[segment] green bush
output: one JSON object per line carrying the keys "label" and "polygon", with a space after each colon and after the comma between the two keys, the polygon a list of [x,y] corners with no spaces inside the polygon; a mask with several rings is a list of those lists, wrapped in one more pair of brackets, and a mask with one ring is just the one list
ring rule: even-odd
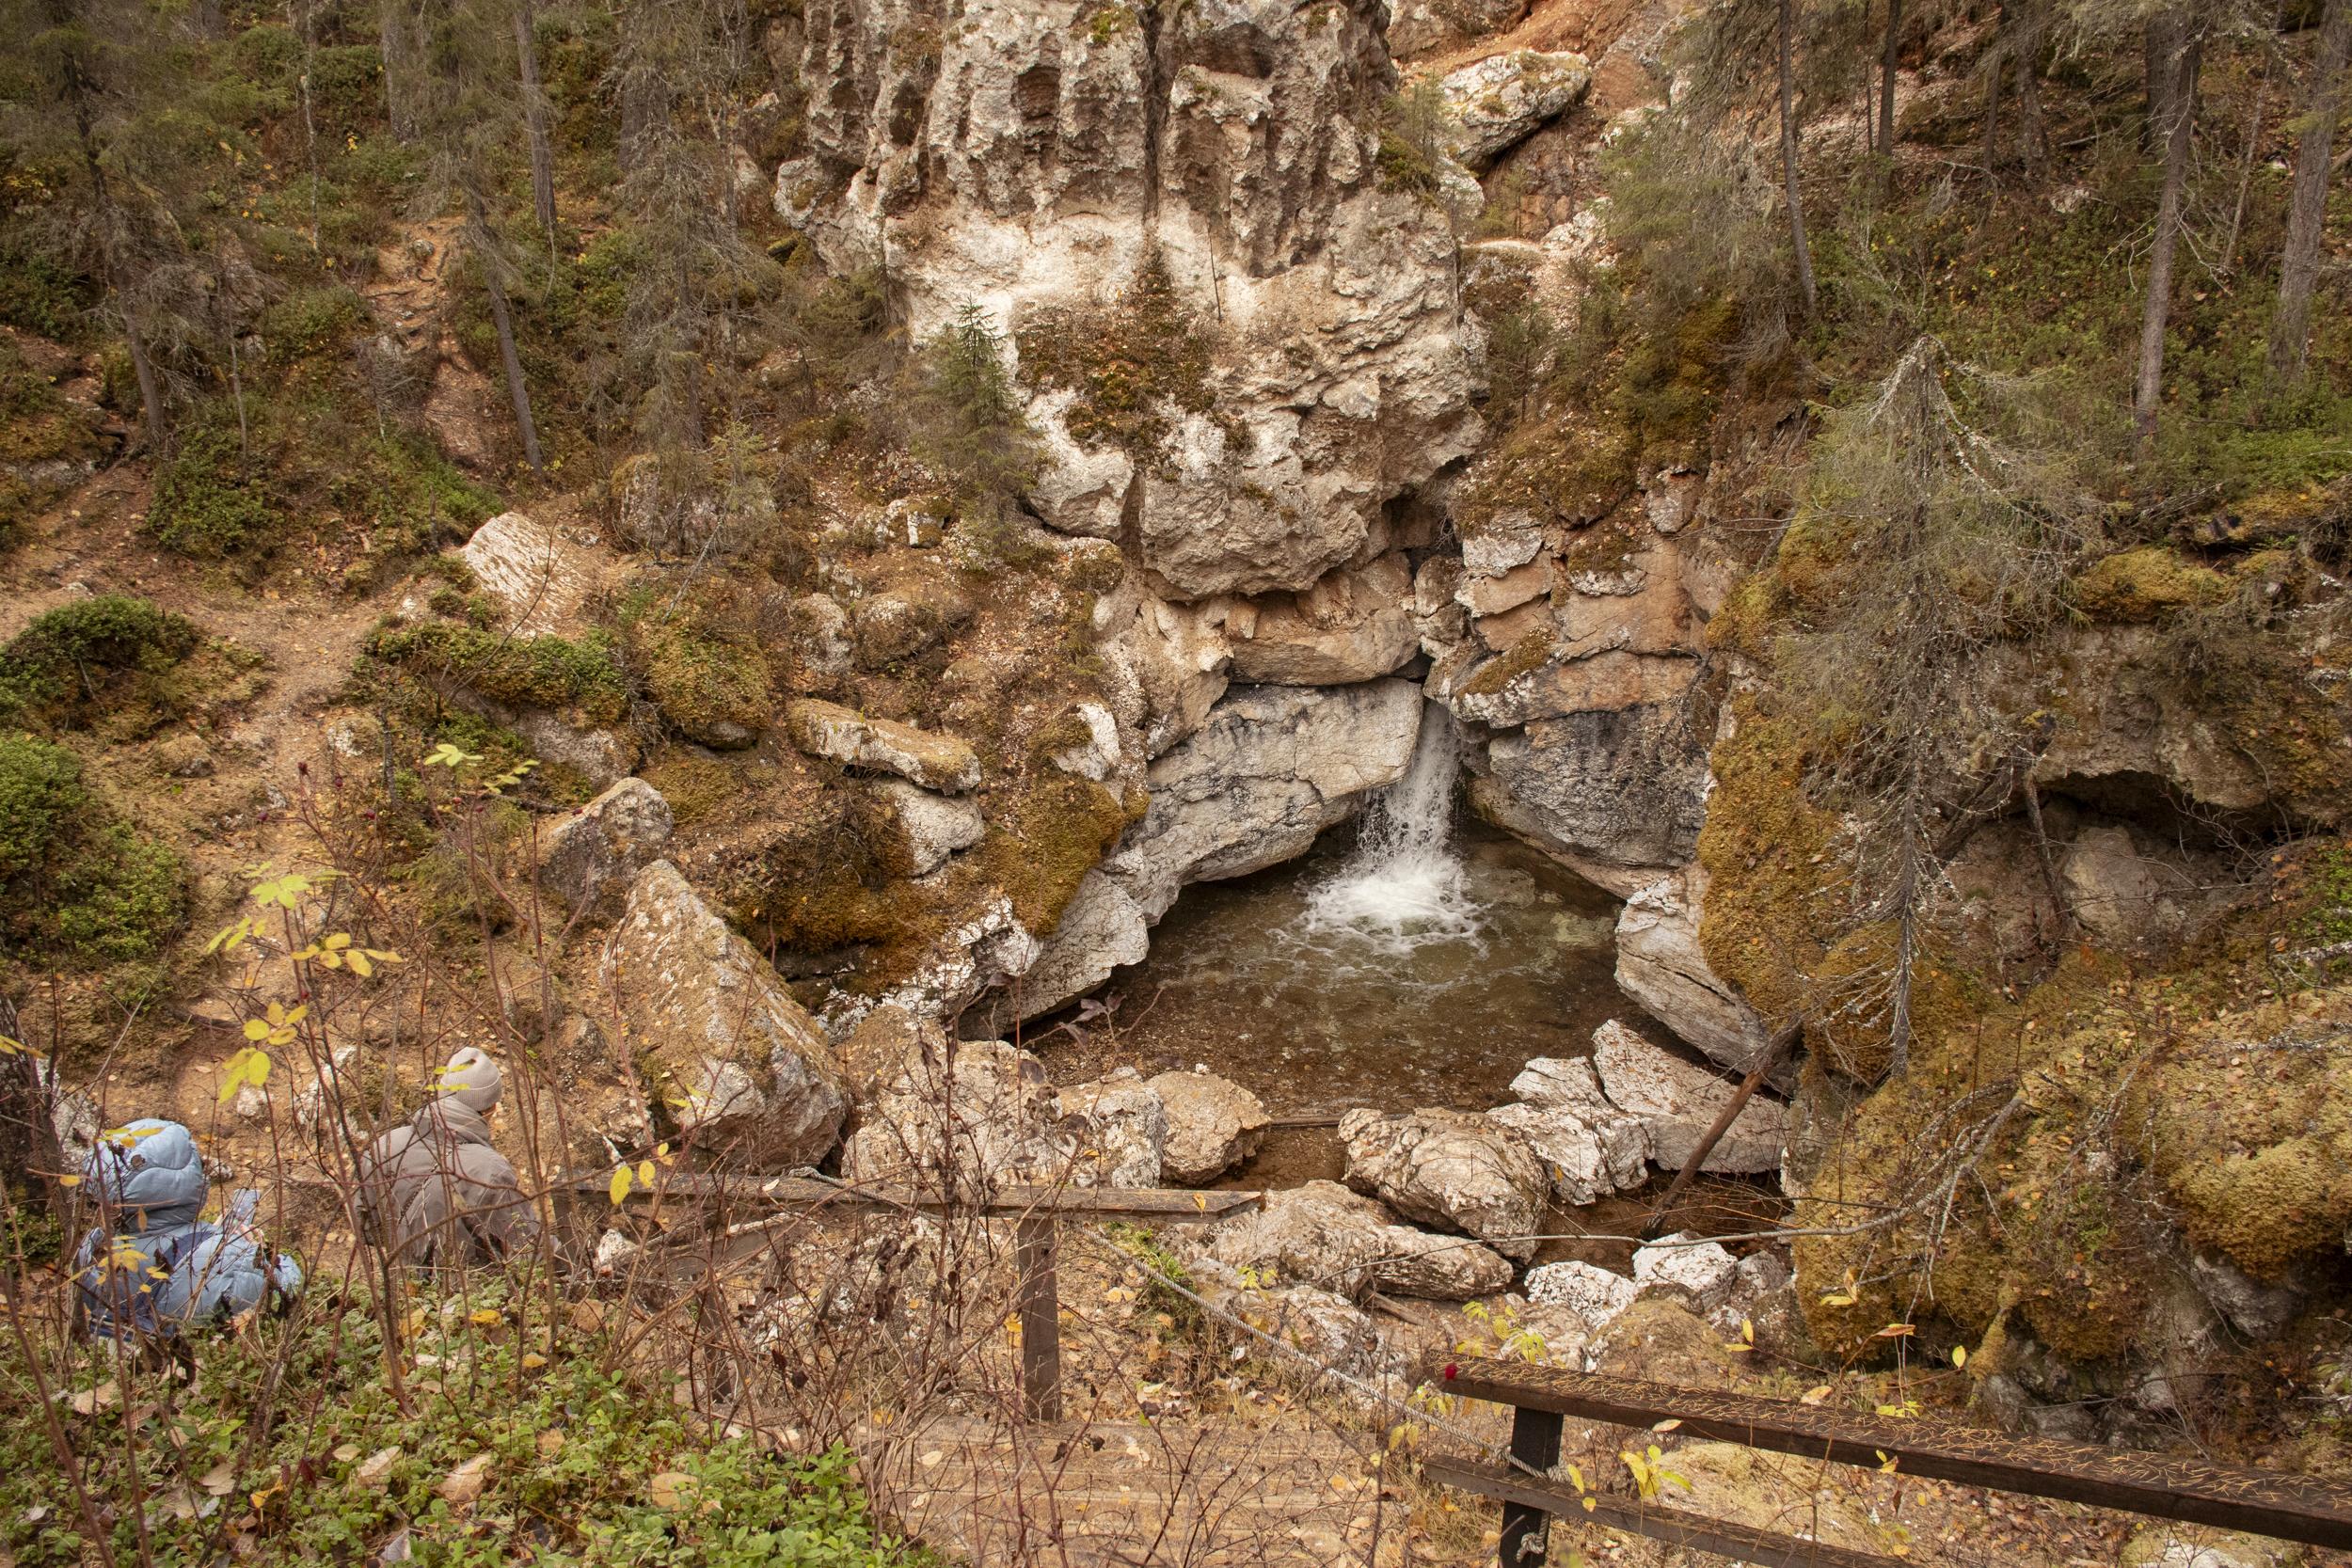
{"label": "green bush", "polygon": [[198,559],[220,559],[265,548],[278,541],[285,527],[284,510],[267,477],[244,455],[235,431],[214,422],[195,429],[161,470],[146,527],[165,548]]}
{"label": "green bush", "polygon": [[42,614],[0,651],[0,716],[77,718],[87,708],[119,697],[128,686],[165,674],[201,645],[201,634],[192,622],[140,598],[110,594],[71,602]]}
{"label": "green bush", "polygon": [[355,291],[345,287],[334,286],[298,291],[272,306],[262,316],[260,330],[271,359],[282,364],[347,350],[369,321],[366,306]]}
{"label": "green bush", "polygon": [[[118,1404],[65,1425],[78,1463],[61,1466],[41,1422],[13,1421],[0,1439],[0,1544],[22,1562],[77,1561],[87,1549],[76,1485],[87,1487],[109,1522],[117,1560],[195,1565],[220,1556],[221,1520],[211,1509],[147,1507],[146,1498],[215,1496],[228,1476],[224,1506],[249,1514],[239,1534],[253,1561],[360,1563],[389,1556],[453,1568],[507,1562],[525,1540],[536,1564],[641,1568],[913,1568],[937,1560],[885,1531],[872,1517],[846,1448],[800,1456],[771,1454],[754,1438],[691,1430],[669,1387],[652,1376],[605,1370],[627,1360],[596,1341],[530,1348],[504,1319],[501,1285],[478,1286],[464,1298],[422,1299],[414,1346],[445,1370],[412,1386],[410,1414],[386,1386],[376,1315],[357,1303],[329,1301],[322,1285],[294,1312],[206,1344],[164,1423],[149,1423],[134,1465]],[[437,1490],[454,1469],[476,1460],[484,1486],[468,1507],[456,1508]],[[111,1375],[104,1357],[86,1357],[80,1391]],[[21,1383],[26,1375],[14,1347],[4,1353],[8,1377]],[[356,1473],[373,1464],[383,1471],[363,1484]],[[273,1424],[252,1418],[271,1407],[282,1413]]]}
{"label": "green bush", "polygon": [[146,960],[155,956],[186,923],[185,866],[170,849],[115,819],[86,784],[81,764],[72,752],[28,736],[0,736],[0,940],[19,952],[92,968]]}
{"label": "green bush", "polygon": [[80,763],[72,752],[23,734],[0,735],[0,886],[45,866],[63,835],[88,806]]}
{"label": "green bush", "polygon": [[117,821],[88,834],[81,852],[58,879],[61,900],[56,912],[56,944],[71,957],[92,966],[136,961],[153,957],[187,923],[186,869],[181,858],[167,847]]}
{"label": "green bush", "polygon": [[20,234],[0,241],[0,322],[56,341],[70,341],[79,333],[92,292],[89,279],[60,258],[37,247]]}

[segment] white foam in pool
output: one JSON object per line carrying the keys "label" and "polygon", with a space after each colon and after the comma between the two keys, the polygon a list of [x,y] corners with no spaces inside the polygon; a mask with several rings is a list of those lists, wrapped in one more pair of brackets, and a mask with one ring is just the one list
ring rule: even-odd
{"label": "white foam in pool", "polygon": [[1452,845],[1453,797],[1459,768],[1459,730],[1443,704],[1426,704],[1414,755],[1406,773],[1366,807],[1356,849],[1311,895],[1298,932],[1309,944],[1323,946],[1337,941],[1402,955],[1435,942],[1475,942],[1484,925],[1482,911],[1468,891],[1466,865]]}

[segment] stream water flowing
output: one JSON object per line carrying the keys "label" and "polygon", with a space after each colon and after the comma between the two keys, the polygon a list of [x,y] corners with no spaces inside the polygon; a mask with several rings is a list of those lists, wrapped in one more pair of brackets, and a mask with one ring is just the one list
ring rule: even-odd
{"label": "stream water flowing", "polygon": [[1433,704],[1408,772],[1370,803],[1355,827],[1333,830],[1305,857],[1250,877],[1190,887],[1154,931],[1150,958],[1112,981],[1115,1028],[1075,1042],[1067,1035],[1037,1042],[1060,1080],[1118,1064],[1148,1073],[1201,1064],[1253,1089],[1277,1118],[1326,1118],[1356,1106],[1485,1108],[1508,1099],[1507,1085],[1532,1056],[1585,1054],[1593,1027],[1627,1006],[1613,983],[1613,898],[1458,810],[1459,742],[1449,715]]}

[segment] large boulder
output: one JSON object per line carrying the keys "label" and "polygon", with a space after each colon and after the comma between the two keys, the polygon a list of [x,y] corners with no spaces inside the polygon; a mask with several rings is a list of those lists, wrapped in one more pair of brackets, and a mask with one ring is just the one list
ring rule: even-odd
{"label": "large boulder", "polygon": [[1687,1043],[1734,1070],[1746,1071],[1769,1046],[1769,1033],[1762,1020],[1731,985],[1711,971],[1699,942],[1699,927],[1708,877],[1694,863],[1681,871],[1647,884],[1629,898],[1618,919],[1616,981],[1624,992]]}
{"label": "large boulder", "polygon": [[1169,1118],[1160,1095],[1131,1068],[1119,1068],[1104,1079],[1062,1088],[1057,1098],[1063,1134],[1077,1145],[1078,1184],[1125,1188],[1150,1188],[1161,1185],[1164,1152],[1169,1137]]}
{"label": "large boulder", "polygon": [[834,1147],[850,1104],[847,1084],[823,1030],[790,996],[772,969],[706,903],[670,862],[657,859],[639,872],[603,954],[599,978],[643,1079],[651,1092],[671,1106],[679,1127],[704,1148],[725,1145],[755,1162],[788,1165],[816,1164]]}
{"label": "large boulder", "polygon": [[838,705],[815,699],[793,701],[787,712],[787,730],[796,746],[808,754],[849,766],[888,772],[926,788],[955,795],[977,787],[981,774],[977,755],[966,741],[892,721],[869,718]]}
{"label": "large boulder", "polygon": [[[1613,1103],[1644,1121],[1657,1164],[1678,1171],[1736,1093],[1734,1085],[1647,1041],[1613,1019],[1596,1029],[1594,1062],[1601,1085]],[[1708,1154],[1702,1169],[1724,1173],[1755,1173],[1779,1170],[1788,1138],[1786,1105],[1759,1094],[1750,1099]]]}
{"label": "large boulder", "polygon": [[674,815],[665,798],[643,779],[626,778],[575,811],[556,819],[543,835],[539,872],[542,885],[574,909],[607,914],[618,911],[639,872],[660,856],[674,831]]}
{"label": "large boulder", "polygon": [[[914,340],[930,338],[974,304],[1010,337],[1043,464],[1027,499],[1054,529],[1130,542],[1139,562],[1177,599],[1304,590],[1328,572],[1393,548],[1391,504],[1479,444],[1476,355],[1455,295],[1454,237],[1442,212],[1380,178],[1375,104],[1392,89],[1381,0],[1313,8],[1260,0],[1175,10],[1149,21],[1090,0],[975,0],[949,24],[913,0],[815,0],[790,29],[799,80],[827,85],[806,105],[806,153],[777,170],[775,203],[838,275],[888,261],[895,302]],[[1119,365],[1120,397],[1104,395],[1104,364]]]}
{"label": "large boulder", "polygon": [[[1694,733],[1679,704],[1639,703],[1623,707],[1598,705],[1496,735],[1487,749],[1487,772],[1472,782],[1471,803],[1486,818],[1534,844],[1587,879],[1624,897],[1692,858],[1704,817],[1706,756],[1711,735]],[[1647,662],[1687,672],[1689,660]],[[1589,670],[1604,660],[1585,660],[1577,667]]]}
{"label": "large boulder", "polygon": [[1152,763],[1148,776],[1151,800],[1146,818],[1131,831],[1103,868],[1152,922],[1159,918],[1189,882],[1240,876],[1302,854],[1321,832],[1346,817],[1363,795],[1401,778],[1412,755],[1422,719],[1422,689],[1410,681],[1390,679],[1345,687],[1252,687],[1227,695],[1195,736]]}
{"label": "large boulder", "polygon": [[1398,1226],[1379,1204],[1327,1180],[1266,1194],[1260,1208],[1220,1223],[1210,1240],[1207,1254],[1220,1264],[1354,1296],[1373,1287],[1397,1294],[1459,1300],[1507,1289],[1514,1272],[1505,1259],[1483,1244]]}
{"label": "large boulder", "polygon": [[1173,1184],[1195,1185],[1210,1181],[1254,1155],[1269,1121],[1263,1103],[1250,1090],[1211,1072],[1177,1070],[1161,1073],[1149,1082],[1167,1107],[1168,1129],[1162,1174]]}
{"label": "large boulder", "polygon": [[1521,1102],[1497,1107],[1486,1113],[1487,1118],[1518,1134],[1551,1176],[1554,1194],[1560,1202],[1572,1206],[1585,1205],[1623,1189],[1639,1186],[1646,1177],[1649,1144],[1645,1124],[1608,1108],[1597,1115],[1562,1105],[1540,1105]]}
{"label": "large boulder", "polygon": [[1350,1187],[1375,1195],[1408,1218],[1467,1231],[1514,1258],[1532,1258],[1551,1183],[1541,1164],[1517,1133],[1481,1115],[1429,1108],[1403,1114],[1357,1109],[1342,1117],[1338,1130],[1347,1156],[1344,1179]]}
{"label": "large boulder", "polygon": [[1583,55],[1516,50],[1487,57],[1452,71],[1438,82],[1452,122],[1446,143],[1451,156],[1478,170],[1580,103],[1593,77]]}
{"label": "large boulder", "polygon": [[599,582],[596,558],[589,550],[519,512],[507,512],[484,522],[458,553],[473,575],[476,587],[504,610],[506,630],[515,635],[567,634],[576,631],[583,606]]}
{"label": "large boulder", "polygon": [[1636,1297],[1664,1293],[1685,1298],[1703,1315],[1730,1302],[1740,1282],[1740,1261],[1717,1242],[1700,1240],[1684,1233],[1676,1233],[1636,1249],[1633,1260]]}
{"label": "large boulder", "polygon": [[1411,614],[1412,577],[1405,557],[1397,552],[1360,568],[1335,570],[1303,592],[1230,607],[1223,623],[1232,649],[1232,675],[1246,682],[1300,685],[1338,685],[1366,681],[1391,673],[1415,657],[1421,641]]}
{"label": "large boulder", "polygon": [[923,1038],[922,1049],[882,1081],[843,1150],[843,1178],[859,1182],[898,1182],[968,1191],[1061,1179],[1072,1171],[1072,1152],[1057,1136],[1062,1115],[1059,1098],[1035,1055],[1000,1041],[957,1041],[939,1035]]}

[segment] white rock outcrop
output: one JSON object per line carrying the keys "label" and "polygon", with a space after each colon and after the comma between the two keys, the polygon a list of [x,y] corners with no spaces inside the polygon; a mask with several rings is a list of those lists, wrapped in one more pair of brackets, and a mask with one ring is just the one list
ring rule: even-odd
{"label": "white rock outcrop", "polygon": [[1267,1194],[1261,1207],[1218,1224],[1206,1250],[1209,1257],[1222,1264],[1352,1296],[1374,1287],[1392,1293],[1449,1300],[1466,1299],[1507,1289],[1514,1273],[1510,1264],[1491,1248],[1457,1236],[1441,1236],[1398,1225],[1381,1205],[1337,1183],[1319,1180]]}
{"label": "white rock outcrop", "polygon": [[1531,1303],[1565,1307],[1574,1313],[1589,1333],[1597,1334],[1634,1304],[1639,1291],[1635,1281],[1590,1263],[1567,1260],[1530,1269],[1524,1282],[1524,1291]]}
{"label": "white rock outcrop", "polygon": [[1098,869],[1087,871],[1053,930],[1042,939],[1038,958],[1018,980],[1014,994],[1017,1015],[1024,1021],[1050,1012],[1099,988],[1120,966],[1142,962],[1149,951],[1149,921],[1123,887]]}
{"label": "white rock outcrop", "polygon": [[1052,527],[1099,537],[1122,536],[1174,598],[1305,590],[1332,568],[1371,560],[1390,548],[1388,504],[1476,447],[1473,335],[1463,330],[1453,278],[1454,241],[1443,214],[1377,178],[1375,104],[1391,89],[1380,4],[1359,0],[1310,8],[1270,0],[1232,0],[1152,17],[1077,0],[977,0],[949,24],[909,0],[814,0],[792,30],[801,80],[827,85],[806,105],[807,153],[778,169],[775,205],[842,275],[883,260],[912,336],[926,338],[975,304],[1014,340],[1057,326],[1089,342],[1117,332],[1155,273],[1203,352],[1192,382],[1160,399],[1150,435],[1114,438],[1074,408],[1089,392],[1025,361],[1020,373],[1046,461],[1029,499]]}
{"label": "white rock outcrop", "polygon": [[1420,641],[1411,611],[1413,578],[1404,556],[1395,552],[1359,568],[1333,571],[1305,591],[1255,603],[1239,602],[1227,610],[1224,626],[1232,650],[1233,677],[1246,682],[1299,685],[1336,685],[1367,681],[1391,673],[1416,656]]}
{"label": "white rock outcrop", "polygon": [[1745,1071],[1769,1044],[1769,1032],[1760,1017],[1730,985],[1712,973],[1699,942],[1699,927],[1707,880],[1703,868],[1694,863],[1680,872],[1656,880],[1634,894],[1621,911],[1617,927],[1616,983],[1642,1007],[1708,1056],[1735,1070]]}
{"label": "white rock outcrop", "polygon": [[1061,1179],[1074,1162],[1055,1134],[1062,1117],[1059,1099],[1036,1056],[999,1041],[957,1041],[939,1037],[884,1078],[843,1149],[844,1179],[856,1181],[902,1181],[939,1186],[949,1175],[964,1189]]}
{"label": "white rock outcrop", "polygon": [[850,766],[886,771],[925,788],[950,794],[965,793],[978,786],[980,767],[972,747],[962,739],[888,720],[869,718],[838,705],[812,698],[791,702],[787,711],[787,730],[796,746],[808,754]]}
{"label": "white rock outcrop", "polygon": [[1728,1303],[1739,1282],[1739,1259],[1719,1243],[1677,1233],[1636,1249],[1633,1259],[1635,1291],[1638,1297],[1667,1294],[1687,1298],[1702,1316]]}
{"label": "white rock outcrop", "polygon": [[1410,681],[1385,680],[1346,687],[1251,687],[1233,691],[1213,710],[1198,733],[1151,765],[1149,811],[1102,867],[1151,921],[1157,921],[1187,883],[1240,876],[1292,858],[1309,847],[1317,834],[1349,816],[1360,797],[1401,777],[1412,756],[1422,719],[1422,689]]}
{"label": "white rock outcrop", "polygon": [[477,588],[498,603],[506,614],[506,630],[519,637],[573,632],[586,601],[598,585],[599,576],[595,553],[521,513],[509,511],[482,523],[458,554],[473,574]]}
{"label": "white rock outcrop", "polygon": [[1481,1115],[1429,1109],[1402,1114],[1356,1109],[1343,1117],[1337,1129],[1346,1153],[1345,1181],[1350,1187],[1377,1196],[1406,1217],[1464,1231],[1519,1259],[1533,1256],[1551,1182],[1519,1135]]}
{"label": "white rock outcrop", "polygon": [[1480,169],[1581,101],[1593,78],[1585,55],[1570,53],[1549,53],[1521,49],[1494,55],[1448,73],[1439,83],[1451,121],[1446,149],[1453,157],[1473,169]]}
{"label": "white rock outcrop", "polygon": [[[1686,1164],[1708,1130],[1735,1095],[1734,1085],[1647,1041],[1613,1019],[1596,1029],[1594,1065],[1609,1101],[1642,1120],[1649,1135],[1653,1158],[1663,1168],[1677,1170]],[[1725,1173],[1756,1173],[1779,1170],[1788,1137],[1787,1107],[1760,1093],[1749,1100],[1709,1153],[1702,1169]]]}
{"label": "white rock outcrop", "polygon": [[1171,1184],[1195,1185],[1212,1181],[1256,1152],[1269,1119],[1260,1098],[1244,1086],[1211,1072],[1174,1070],[1156,1075],[1148,1082],[1165,1104],[1168,1125],[1162,1176]]}
{"label": "white rock outcrop", "polygon": [[847,1084],[825,1034],[788,993],[771,967],[707,904],[670,862],[657,859],[639,872],[602,957],[599,979],[622,1029],[622,1038],[652,1093],[671,1104],[679,1126],[704,1149],[730,1146],[738,1155],[760,1164],[814,1164],[834,1148],[850,1105]]}
{"label": "white rock outcrop", "polygon": [[889,808],[898,827],[910,864],[910,875],[920,878],[939,868],[954,853],[980,843],[987,830],[979,807],[971,800],[942,795],[898,779],[880,781],[875,791]]}
{"label": "white rock outcrop", "polygon": [[1132,1068],[1120,1068],[1101,1080],[1064,1087],[1057,1096],[1063,1137],[1076,1146],[1075,1176],[1080,1184],[1120,1188],[1157,1187],[1162,1184],[1164,1151],[1168,1140],[1169,1119],[1161,1095]]}

